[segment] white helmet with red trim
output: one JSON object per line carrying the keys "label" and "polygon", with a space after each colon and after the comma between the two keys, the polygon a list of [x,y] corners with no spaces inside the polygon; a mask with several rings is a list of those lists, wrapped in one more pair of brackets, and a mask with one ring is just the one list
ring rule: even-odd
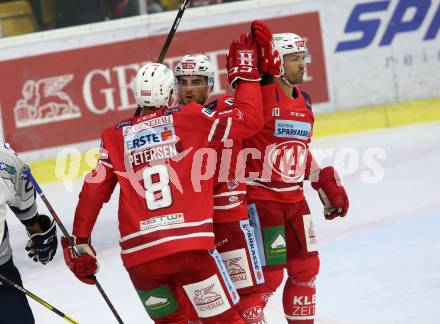
{"label": "white helmet with red trim", "polygon": [[283,65],[284,63],[284,55],[298,53],[305,54],[305,62],[310,64],[311,60],[310,53],[306,45],[306,41],[298,35],[293,33],[281,33],[277,34],[273,34],[273,41],[275,50],[279,52],[281,60],[281,75],[282,77],[285,73]]}
{"label": "white helmet with red trim", "polygon": [[148,63],[140,68],[134,80],[133,88],[138,106],[143,107],[151,107],[153,108],[168,107],[172,106],[175,102],[175,97],[176,93],[175,88],[175,78],[171,69],[160,63]]}
{"label": "white helmet with red trim", "polygon": [[175,68],[175,74],[178,79],[181,76],[202,76],[207,78],[207,84],[209,88],[208,99],[212,91],[214,84],[214,66],[206,55],[199,54],[197,55],[186,55],[181,58],[177,64]]}
{"label": "white helmet with red trim", "polygon": [[199,76],[204,76],[208,78],[208,84],[213,85],[214,79],[214,69],[213,65],[209,59],[206,55],[199,54],[197,55],[186,55],[181,58],[178,62],[175,68],[175,73],[176,77],[183,76],[190,76],[194,75]]}

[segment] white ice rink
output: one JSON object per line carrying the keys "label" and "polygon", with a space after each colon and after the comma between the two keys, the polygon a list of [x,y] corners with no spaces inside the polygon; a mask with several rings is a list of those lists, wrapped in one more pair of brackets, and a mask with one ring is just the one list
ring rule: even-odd
{"label": "white ice rink", "polygon": [[[314,146],[319,154],[323,149],[335,148],[333,158],[324,161],[324,165],[335,161],[340,172],[352,172],[343,178],[350,200],[350,210],[347,218],[330,221],[323,220],[321,204],[314,190],[306,189],[306,196],[310,203],[320,244],[321,269],[317,284],[318,291],[317,324],[339,324],[384,323],[391,324],[440,323],[440,124],[432,123],[315,140]],[[24,286],[81,323],[115,323],[114,318],[95,287],[83,284],[75,278],[65,266],[60,248],[54,261],[45,266],[33,262],[25,255],[24,246],[27,239],[24,227],[9,214],[8,221],[15,262],[22,275]],[[125,323],[151,323],[136,294],[122,265],[119,255],[117,221],[117,199],[115,194],[111,202],[103,208],[92,237],[101,267],[98,278],[123,319]],[[67,192],[62,183],[43,186],[46,195],[70,231],[74,209],[82,181],[74,181],[74,192]],[[29,300],[38,324],[65,323],[62,319],[34,301]],[[280,289],[269,303],[266,313],[269,323],[284,323]],[[368,183],[372,175],[380,175],[380,168],[373,173],[368,157],[371,152],[379,154],[374,159],[383,167],[383,179],[375,183]],[[351,155],[351,163],[359,156],[359,164],[355,169],[341,158]],[[43,202],[39,201],[40,211],[44,211]]]}

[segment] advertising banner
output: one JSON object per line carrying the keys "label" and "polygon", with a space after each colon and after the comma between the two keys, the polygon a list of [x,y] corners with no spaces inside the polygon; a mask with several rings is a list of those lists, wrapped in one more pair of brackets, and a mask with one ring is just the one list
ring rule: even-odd
{"label": "advertising banner", "polygon": [[[439,96],[440,72],[440,0],[411,1],[407,0],[274,0],[260,1],[254,0],[190,9],[186,13],[172,43],[164,63],[173,68],[180,56],[187,54],[204,53],[209,56],[217,70],[213,97],[232,92],[226,80],[225,57],[230,41],[239,37],[241,32],[248,31],[252,19],[261,19],[270,25],[274,32],[293,32],[305,37],[312,54],[312,63],[308,64],[302,88],[310,94],[315,114],[324,112]],[[51,32],[33,40],[31,35],[23,36],[23,43],[0,41],[0,68],[3,74],[0,83],[1,135],[20,152],[38,151],[45,152],[51,148],[78,143],[96,142],[103,128],[133,115],[135,104],[130,84],[138,68],[144,63],[156,60],[176,12],[133,18]],[[52,152],[41,157],[54,157]]]}
{"label": "advertising banner", "polygon": [[[113,43],[20,58],[0,62],[0,70],[9,77],[0,79],[0,92],[4,137],[18,152],[35,150],[81,142],[97,139],[104,128],[133,115],[136,104],[131,88],[131,82],[141,64],[155,60],[166,37],[161,35]],[[227,82],[225,66],[225,56],[231,40],[239,38],[241,32],[248,32],[251,20],[242,23],[183,31],[177,33],[164,63],[172,68],[181,56],[191,53],[205,53],[210,57],[217,70],[215,83],[214,96],[232,92]],[[313,62],[305,77],[304,88],[310,92],[315,103],[328,101],[328,91],[320,23],[318,11],[267,20],[274,32],[283,32],[287,30],[294,30],[309,40],[308,44],[313,54]]]}
{"label": "advertising banner", "polygon": [[439,40],[440,18],[440,0],[428,0],[412,1],[402,0],[370,1],[339,1],[333,5],[331,1],[326,1],[320,12],[323,25],[323,36],[326,46],[325,48],[332,102],[331,106],[335,109],[374,105],[440,96],[440,44]]}

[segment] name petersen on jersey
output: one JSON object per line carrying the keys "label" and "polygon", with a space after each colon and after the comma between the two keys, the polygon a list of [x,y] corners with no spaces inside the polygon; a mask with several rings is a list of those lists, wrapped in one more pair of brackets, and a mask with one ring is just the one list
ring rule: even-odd
{"label": "name petersen on jersey", "polygon": [[177,157],[178,153],[175,145],[177,141],[173,123],[173,116],[171,115],[151,119],[135,125],[133,126],[127,126],[123,128],[124,143],[125,151],[129,153],[128,158],[133,167],[134,166],[154,161]]}

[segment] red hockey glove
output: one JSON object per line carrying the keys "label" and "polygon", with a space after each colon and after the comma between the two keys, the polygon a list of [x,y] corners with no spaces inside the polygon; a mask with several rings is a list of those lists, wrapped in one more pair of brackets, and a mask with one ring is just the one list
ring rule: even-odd
{"label": "red hockey glove", "polygon": [[324,214],[325,218],[330,220],[338,217],[344,217],[347,213],[349,206],[349,201],[345,190],[341,183],[338,175],[333,167],[326,167],[319,170],[319,174],[310,177],[312,182],[311,183],[312,187],[317,190],[324,207]]}
{"label": "red hockey glove", "polygon": [[61,242],[63,249],[64,256],[66,264],[78,279],[87,284],[93,285],[96,282],[92,276],[99,271],[99,265],[96,259],[96,254],[94,249],[90,244],[90,240],[86,238],[78,238],[72,235],[72,239],[73,239],[81,255],[82,256],[77,256],[66,237],[61,237]]}
{"label": "red hockey glove", "polygon": [[258,52],[258,68],[261,73],[264,73],[273,76],[277,76],[281,74],[280,70],[281,62],[279,52],[274,49],[272,36],[272,32],[268,26],[264,22],[257,20],[253,20],[251,27],[251,33],[257,44]]}
{"label": "red hockey glove", "polygon": [[230,48],[228,53],[226,66],[228,73],[228,80],[234,89],[236,84],[237,80],[253,81],[260,82],[260,74],[257,68],[257,50],[256,45],[252,38],[243,33],[241,36],[240,41],[234,41],[230,44]]}

